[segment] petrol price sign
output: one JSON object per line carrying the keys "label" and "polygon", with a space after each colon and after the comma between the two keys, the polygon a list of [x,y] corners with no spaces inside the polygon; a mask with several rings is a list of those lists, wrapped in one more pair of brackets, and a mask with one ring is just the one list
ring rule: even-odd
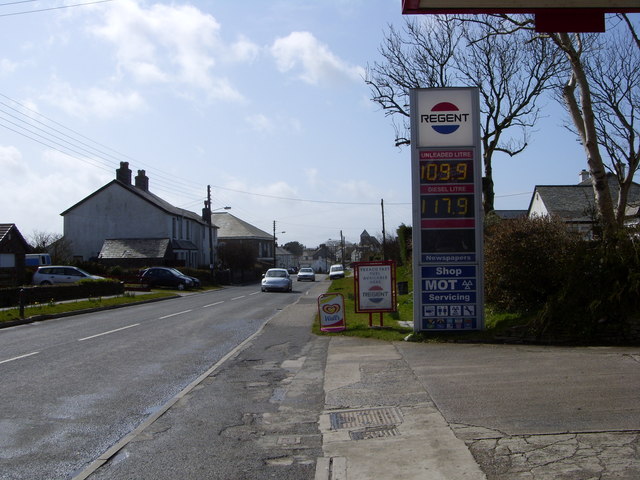
{"label": "petrol price sign", "polygon": [[482,198],[481,159],[480,155],[478,93],[476,89],[417,89],[412,92],[412,184],[414,209],[414,245],[421,247],[419,252],[414,251],[414,285],[421,288],[414,288],[414,330],[446,329],[482,329]]}

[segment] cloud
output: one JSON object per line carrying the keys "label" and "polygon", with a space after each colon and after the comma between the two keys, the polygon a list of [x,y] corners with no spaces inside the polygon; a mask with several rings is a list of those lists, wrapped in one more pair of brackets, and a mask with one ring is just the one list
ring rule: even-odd
{"label": "cloud", "polygon": [[0,145],[0,169],[3,173],[3,176],[8,177],[11,175],[15,175],[22,178],[27,172],[27,170],[22,160],[22,155],[18,149],[12,146],[4,146]]}
{"label": "cloud", "polygon": [[293,32],[286,37],[276,39],[271,47],[270,51],[276,61],[278,69],[284,73],[295,70],[299,72],[298,77],[305,82],[314,85],[334,84],[361,80],[364,75],[364,69],[359,66],[350,65],[339,58],[330,51],[328,47],[320,42],[310,32]]}
{"label": "cloud", "polygon": [[18,64],[7,59],[0,59],[0,77],[14,72],[17,68]]}
{"label": "cloud", "polygon": [[178,5],[156,4],[146,8],[131,0],[123,0],[109,5],[104,11],[103,22],[90,28],[93,34],[115,45],[119,71],[132,76],[138,83],[173,83],[205,91],[208,97],[213,99],[240,100],[242,96],[227,79],[213,74],[218,60],[241,62],[249,61],[257,55],[259,48],[243,37],[228,46],[220,37],[220,25],[215,18],[190,5]]}
{"label": "cloud", "polygon": [[102,118],[113,118],[128,112],[135,112],[145,107],[145,102],[138,92],[121,93],[95,87],[84,90],[73,88],[68,84],[54,81],[48,92],[40,97],[49,104],[57,106],[69,114],[77,117],[84,118],[94,116]]}

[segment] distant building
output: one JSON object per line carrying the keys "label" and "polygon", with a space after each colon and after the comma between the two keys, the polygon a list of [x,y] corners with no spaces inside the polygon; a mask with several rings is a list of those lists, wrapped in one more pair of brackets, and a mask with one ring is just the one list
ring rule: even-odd
{"label": "distant building", "polygon": [[250,224],[227,212],[213,212],[211,216],[213,223],[218,229],[218,241],[221,247],[247,248],[255,257],[258,263],[257,268],[264,269],[273,267],[273,235],[270,234]]}
{"label": "distant building", "polygon": [[203,209],[204,217],[190,211],[176,207],[149,191],[149,179],[143,170],[139,170],[133,185],[131,181],[132,173],[127,162],[122,162],[116,172],[116,178],[60,214],[64,217],[64,237],[70,244],[73,258],[77,260],[99,260],[105,263],[132,266],[159,264],[193,267],[208,266],[210,262],[209,235],[214,248],[211,253],[214,257],[217,240],[215,227],[210,228],[206,217],[209,210]]}
{"label": "distant building", "polygon": [[24,284],[27,280],[25,266],[25,256],[32,251],[31,247],[22,235],[15,224],[9,223],[7,224],[0,224],[0,285],[5,286],[11,286]]}
{"label": "distant building", "polygon": [[[587,237],[591,236],[596,216],[596,208],[591,177],[587,171],[583,170],[580,174],[580,183],[573,185],[539,185],[535,187],[528,210],[528,217],[539,217],[550,216],[562,219],[571,229],[579,232]],[[628,222],[632,222],[634,209],[640,205],[640,185],[633,183],[629,191],[627,211],[629,216]],[[616,203],[619,190],[619,183],[613,174],[608,173],[608,180],[613,202]]]}

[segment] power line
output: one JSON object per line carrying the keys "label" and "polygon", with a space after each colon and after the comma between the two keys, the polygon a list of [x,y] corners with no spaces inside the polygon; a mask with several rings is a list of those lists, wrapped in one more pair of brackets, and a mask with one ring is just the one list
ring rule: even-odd
{"label": "power line", "polygon": [[[115,0],[95,0],[97,1],[76,4],[59,6],[57,7],[52,7],[41,9],[8,13],[4,14],[0,14],[0,17],[4,17],[22,15],[57,10],[72,8],[77,7],[97,4],[110,2]],[[0,4],[0,6],[4,6],[16,4],[21,3],[27,3],[28,0],[23,2],[15,2],[3,4]]]}

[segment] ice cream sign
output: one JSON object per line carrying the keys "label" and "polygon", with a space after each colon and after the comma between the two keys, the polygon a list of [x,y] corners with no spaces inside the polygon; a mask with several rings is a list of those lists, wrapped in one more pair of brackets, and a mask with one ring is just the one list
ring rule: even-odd
{"label": "ice cream sign", "polygon": [[338,293],[326,293],[318,297],[318,306],[321,331],[329,332],[333,332],[345,330],[346,326],[344,312],[344,298],[342,294]]}

